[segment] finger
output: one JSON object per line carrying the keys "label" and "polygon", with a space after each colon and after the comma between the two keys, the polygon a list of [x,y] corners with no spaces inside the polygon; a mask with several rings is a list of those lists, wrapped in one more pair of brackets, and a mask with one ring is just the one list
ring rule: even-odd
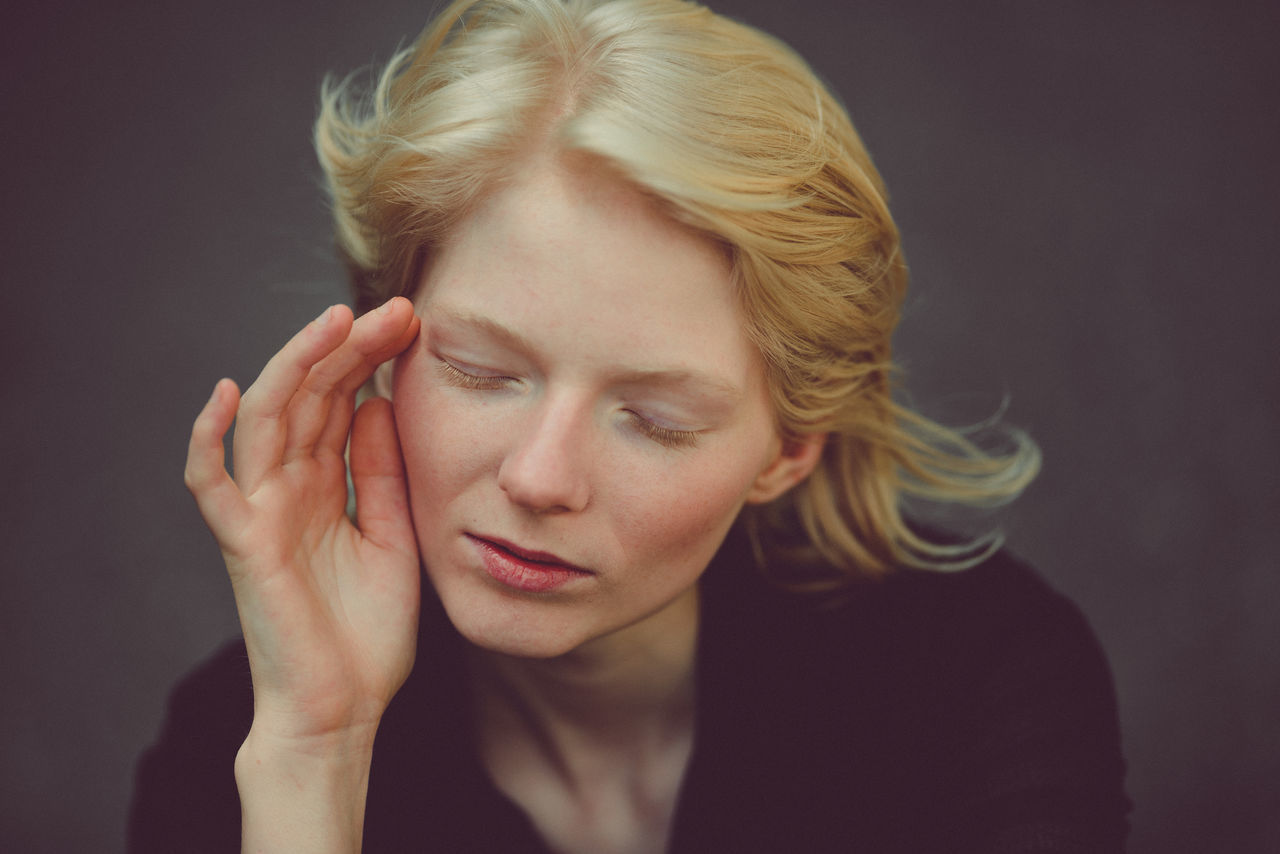
{"label": "finger", "polygon": [[235,416],[240,394],[234,382],[223,378],[215,385],[212,395],[194,422],[188,450],[184,481],[196,500],[202,516],[220,543],[230,541],[233,533],[247,521],[249,509],[242,495],[226,471],[223,438]]}
{"label": "finger", "polygon": [[310,453],[322,434],[339,433],[344,445],[354,407],[355,392],[385,357],[382,353],[399,339],[414,317],[412,304],[405,298],[394,298],[357,320],[347,341],[314,367],[308,376],[289,412],[289,435],[285,460]]}
{"label": "finger", "polygon": [[323,429],[315,438],[315,450],[341,455],[345,449],[358,390],[372,377],[378,366],[402,352],[416,338],[422,322],[413,312],[412,304],[407,299],[397,298],[382,307],[388,310],[382,322],[386,324],[385,331],[397,333],[366,354],[359,364],[351,368],[336,384],[330,396],[330,407],[328,417]]}
{"label": "finger", "polygon": [[416,542],[410,514],[408,492],[404,465],[390,401],[380,398],[374,398],[364,403],[356,413],[351,434],[350,468],[356,501],[356,523],[363,536],[378,546],[406,554],[416,553]]}
{"label": "finger", "polygon": [[334,395],[334,403],[329,420],[317,442],[315,450],[341,456],[346,448],[352,412],[354,411],[357,391],[374,375],[380,365],[400,354],[417,338],[421,325],[420,318],[411,314],[409,324],[399,338],[380,350],[370,355],[365,365],[358,371],[352,373],[344,382],[339,392]]}
{"label": "finger", "polygon": [[254,490],[266,473],[281,463],[287,437],[287,424],[284,415],[312,368],[346,340],[353,322],[350,308],[338,305],[331,307],[297,333],[267,364],[258,378],[245,393],[240,408],[233,444],[235,479],[246,494]]}

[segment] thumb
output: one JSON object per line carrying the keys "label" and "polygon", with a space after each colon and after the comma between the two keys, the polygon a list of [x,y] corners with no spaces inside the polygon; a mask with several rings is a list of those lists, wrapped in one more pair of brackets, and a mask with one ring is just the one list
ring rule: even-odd
{"label": "thumb", "polygon": [[361,405],[355,414],[350,439],[349,462],[356,503],[356,523],[363,536],[377,546],[416,556],[416,543],[409,508],[406,475],[391,403],[384,398],[373,398]]}

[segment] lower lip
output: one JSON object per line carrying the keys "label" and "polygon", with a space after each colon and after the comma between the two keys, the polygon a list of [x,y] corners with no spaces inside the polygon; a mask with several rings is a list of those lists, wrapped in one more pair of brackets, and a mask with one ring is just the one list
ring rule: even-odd
{"label": "lower lip", "polygon": [[521,591],[537,593],[553,591],[577,579],[588,577],[590,573],[561,565],[528,560],[488,541],[468,535],[469,539],[478,547],[484,568],[488,575],[504,585]]}

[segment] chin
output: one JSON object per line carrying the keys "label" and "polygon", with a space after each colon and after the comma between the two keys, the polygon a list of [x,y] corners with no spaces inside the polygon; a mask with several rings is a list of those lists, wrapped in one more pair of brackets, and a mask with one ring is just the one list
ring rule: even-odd
{"label": "chin", "polygon": [[553,658],[571,652],[588,639],[582,632],[567,624],[566,614],[555,614],[556,604],[532,601],[509,601],[503,594],[490,592],[482,601],[476,601],[476,597],[456,595],[444,592],[440,596],[447,616],[456,630],[472,645],[490,652],[521,658]]}
{"label": "chin", "polygon": [[493,653],[514,658],[535,659],[551,659],[565,655],[577,648],[577,643],[557,642],[546,638],[510,632],[496,633],[483,631],[474,633],[466,631],[458,627],[464,638],[477,648]]}

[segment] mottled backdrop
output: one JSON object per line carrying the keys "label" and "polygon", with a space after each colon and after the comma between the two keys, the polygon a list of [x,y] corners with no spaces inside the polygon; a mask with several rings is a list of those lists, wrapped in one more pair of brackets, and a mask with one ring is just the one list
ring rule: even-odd
{"label": "mottled backdrop", "polygon": [[[1277,14],[1264,3],[1145,2],[726,0],[715,7],[773,31],[798,48],[844,97],[891,187],[915,282],[899,349],[918,402],[929,412],[960,422],[981,417],[1010,394],[1009,419],[1030,429],[1046,450],[1045,474],[1005,520],[1012,545],[1083,606],[1109,653],[1116,673],[1134,799],[1134,852],[1280,851],[1280,582],[1274,543],[1280,499],[1276,243],[1280,194]],[[333,259],[308,138],[321,75],[378,61],[424,23],[432,3],[320,4],[308,2],[54,3],[38,12],[7,10],[0,37],[1,273],[3,542],[0,605],[5,649],[0,664],[0,851],[109,852],[120,848],[135,756],[156,733],[170,683],[238,629],[218,554],[180,482],[188,424],[221,374],[244,383],[291,332],[345,292]]]}

